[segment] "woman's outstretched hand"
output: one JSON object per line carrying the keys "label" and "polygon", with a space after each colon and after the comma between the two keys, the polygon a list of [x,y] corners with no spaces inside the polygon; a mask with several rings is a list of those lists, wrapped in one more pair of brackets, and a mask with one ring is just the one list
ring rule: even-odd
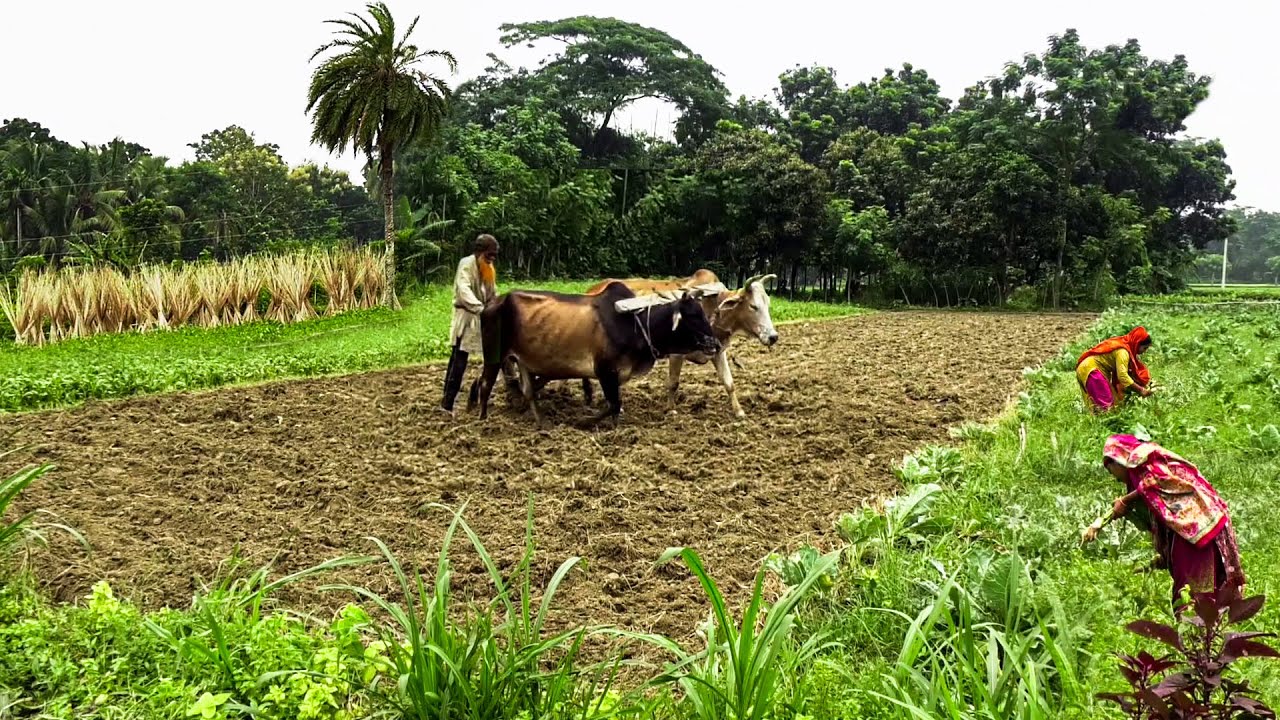
{"label": "woman's outstretched hand", "polygon": [[1083,529],[1081,536],[1081,546],[1085,545],[1096,540],[1098,533],[1102,526],[1102,518]]}

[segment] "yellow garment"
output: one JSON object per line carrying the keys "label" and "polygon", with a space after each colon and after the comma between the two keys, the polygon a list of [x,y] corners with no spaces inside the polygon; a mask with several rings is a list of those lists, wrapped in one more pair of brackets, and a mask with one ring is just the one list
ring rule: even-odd
{"label": "yellow garment", "polygon": [[1137,384],[1129,373],[1130,363],[1130,353],[1125,349],[1121,348],[1107,354],[1090,356],[1078,365],[1076,372],[1078,382],[1086,401],[1090,400],[1085,386],[1089,376],[1094,370],[1100,371],[1111,385],[1115,396],[1115,401],[1118,405],[1124,402],[1126,391]]}

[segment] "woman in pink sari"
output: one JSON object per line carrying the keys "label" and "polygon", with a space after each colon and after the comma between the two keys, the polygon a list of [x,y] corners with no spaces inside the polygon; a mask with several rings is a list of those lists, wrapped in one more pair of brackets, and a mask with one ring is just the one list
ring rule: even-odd
{"label": "woman in pink sari", "polygon": [[1177,610],[1181,588],[1186,587],[1192,592],[1212,592],[1229,583],[1241,588],[1245,582],[1238,547],[1226,504],[1194,465],[1160,446],[1129,435],[1115,435],[1107,440],[1104,451],[1104,465],[1117,479],[1126,484],[1128,493],[1114,501],[1112,512],[1083,530],[1082,541],[1086,543],[1095,539],[1102,525],[1124,516],[1150,531],[1158,554],[1152,566],[1168,569],[1173,580],[1173,603]]}

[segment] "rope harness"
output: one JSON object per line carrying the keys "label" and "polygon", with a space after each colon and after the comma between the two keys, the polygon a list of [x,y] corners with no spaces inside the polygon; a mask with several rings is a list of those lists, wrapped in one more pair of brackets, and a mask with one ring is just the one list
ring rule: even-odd
{"label": "rope harness", "polygon": [[645,319],[643,322],[640,318],[640,312],[636,312],[634,316],[644,338],[647,346],[655,362],[659,359],[659,355],[653,345],[648,327],[651,317],[651,312],[653,305],[647,305],[644,309]]}

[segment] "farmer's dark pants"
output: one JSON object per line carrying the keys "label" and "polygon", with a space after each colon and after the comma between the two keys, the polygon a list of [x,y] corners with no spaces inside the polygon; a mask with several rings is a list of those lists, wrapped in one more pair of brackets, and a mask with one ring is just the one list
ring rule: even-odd
{"label": "farmer's dark pants", "polygon": [[456,397],[464,380],[468,362],[469,354],[460,349],[460,340],[452,349],[446,372],[441,407],[446,410],[452,411]]}

